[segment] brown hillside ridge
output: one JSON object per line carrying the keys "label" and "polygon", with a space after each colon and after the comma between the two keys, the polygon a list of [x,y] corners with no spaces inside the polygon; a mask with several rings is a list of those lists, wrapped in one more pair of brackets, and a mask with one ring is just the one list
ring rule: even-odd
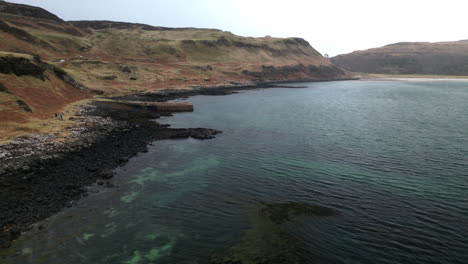
{"label": "brown hillside ridge", "polygon": [[468,40],[460,40],[462,41],[429,43],[427,42],[405,42],[388,45],[384,47],[352,52],[352,53],[341,55],[332,58],[332,62],[344,69],[355,72],[379,74],[412,74],[435,75],[468,76]]}
{"label": "brown hillside ridge", "polygon": [[[71,103],[101,95],[106,97],[148,93],[169,89],[189,89],[196,87],[234,86],[259,82],[305,80],[332,80],[349,78],[348,74],[323,57],[305,40],[298,38],[278,38],[266,37],[262,38],[242,37],[221,30],[189,28],[167,28],[140,24],[106,21],[65,21],[43,9],[31,6],[0,2],[0,48],[2,58],[24,57],[22,67],[43,69],[43,79],[31,74],[22,75],[10,70],[0,73],[0,83],[13,94],[0,93],[1,102],[0,117],[2,135],[21,135],[24,129],[17,131],[14,122],[23,123],[36,122],[51,117]],[[22,100],[33,111],[24,111],[24,104],[15,103],[15,100]],[[65,80],[54,71],[53,67],[66,74]],[[9,65],[7,61],[0,59],[0,64]],[[24,69],[14,69],[20,72]]]}

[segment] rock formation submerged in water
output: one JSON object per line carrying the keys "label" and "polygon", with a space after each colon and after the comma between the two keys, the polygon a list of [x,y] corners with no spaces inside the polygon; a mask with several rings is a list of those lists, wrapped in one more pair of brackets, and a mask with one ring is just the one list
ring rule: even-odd
{"label": "rock formation submerged in water", "polygon": [[296,217],[303,216],[313,216],[318,217],[331,216],[336,213],[333,209],[302,203],[286,202],[288,203],[261,203],[255,206],[251,213],[251,228],[247,230],[241,240],[230,249],[229,253],[225,256],[213,256],[210,264],[285,264],[306,263],[302,250],[303,250],[301,242],[298,238],[286,231],[283,224],[293,221]]}

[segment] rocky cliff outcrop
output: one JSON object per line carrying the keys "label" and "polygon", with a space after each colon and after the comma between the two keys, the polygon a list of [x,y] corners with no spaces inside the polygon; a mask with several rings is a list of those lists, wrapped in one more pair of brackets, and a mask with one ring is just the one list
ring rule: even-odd
{"label": "rocky cliff outcrop", "polygon": [[0,73],[5,74],[14,74],[17,76],[32,76],[39,79],[44,80],[46,78],[44,74],[45,69],[39,65],[36,61],[31,60],[30,58],[18,56],[10,55],[12,56],[0,56]]}

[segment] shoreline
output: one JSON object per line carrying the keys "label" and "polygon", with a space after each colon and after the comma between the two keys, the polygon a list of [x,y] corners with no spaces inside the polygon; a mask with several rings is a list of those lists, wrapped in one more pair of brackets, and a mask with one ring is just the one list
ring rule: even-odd
{"label": "shoreline", "polygon": [[54,142],[52,137],[44,135],[32,135],[0,146],[0,159],[3,159],[0,169],[0,208],[2,212],[0,239],[0,248],[8,248],[21,233],[30,229],[32,225],[58,213],[65,208],[71,207],[82,197],[87,195],[89,186],[96,186],[100,188],[113,188],[109,181],[113,176],[112,170],[124,164],[132,157],[147,150],[147,146],[152,142],[159,140],[184,138],[209,139],[222,132],[214,129],[204,128],[189,128],[175,129],[151,120],[173,114],[169,112],[158,112],[148,107],[126,105],[125,101],[166,101],[186,98],[198,95],[228,95],[243,90],[274,88],[303,88],[299,86],[281,86],[281,83],[292,83],[351,80],[351,78],[334,80],[292,80],[277,82],[266,82],[235,86],[195,87],[188,89],[168,89],[156,93],[140,94],[116,98],[112,101],[94,101],[86,106],[81,114],[82,122],[73,128],[78,130],[74,138],[65,142]]}
{"label": "shoreline", "polygon": [[468,76],[462,76],[440,75],[429,75],[407,74],[409,75],[403,74],[355,74],[361,80],[387,80],[391,81],[395,80],[406,81],[468,81]]}
{"label": "shoreline", "polygon": [[464,82],[468,81],[468,78],[430,78],[422,77],[404,78],[396,77],[392,78],[388,77],[384,77],[382,78],[367,78],[361,79],[359,80],[368,81],[412,81],[416,82],[417,81],[421,82],[426,81],[431,81],[435,82],[439,81],[456,82]]}
{"label": "shoreline", "polygon": [[[157,118],[157,116],[145,115],[145,109],[132,109],[133,114],[142,113],[145,117],[134,120],[130,120],[134,115],[130,114],[128,119],[122,117],[128,114],[127,110],[113,109],[114,106],[107,103],[98,103],[97,111],[103,111],[102,115],[114,115],[111,121],[107,123],[108,127],[98,126],[92,127],[89,132],[75,142],[58,145],[55,150],[11,160],[2,168],[0,190],[0,207],[2,211],[0,222],[2,229],[0,236],[0,248],[6,248],[10,246],[12,241],[19,237],[23,231],[27,231],[31,225],[59,212],[64,208],[73,206],[76,201],[87,194],[89,186],[96,186],[100,188],[113,188],[109,181],[113,176],[113,169],[124,164],[132,157],[139,153],[147,151],[147,145],[156,140],[185,138],[210,139],[222,131],[202,128],[173,129],[155,122],[149,121],[151,117]],[[27,142],[23,145],[26,149],[31,142]],[[16,146],[21,148],[21,144]]]}

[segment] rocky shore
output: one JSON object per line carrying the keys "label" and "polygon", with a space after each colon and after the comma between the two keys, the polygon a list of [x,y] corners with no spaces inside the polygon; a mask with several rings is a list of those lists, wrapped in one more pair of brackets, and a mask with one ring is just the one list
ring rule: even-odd
{"label": "rocky shore", "polygon": [[156,140],[181,138],[210,139],[222,131],[203,128],[174,129],[162,124],[152,121],[163,115],[171,115],[170,111],[158,112],[153,108],[142,106],[132,106],[126,105],[122,102],[110,101],[96,101],[91,104],[82,107],[76,118],[76,126],[68,129],[71,134],[67,141],[57,141],[54,135],[36,135],[18,138],[12,142],[0,146],[0,209],[2,213],[0,219],[0,248],[10,246],[11,242],[34,223],[38,222],[65,208],[71,206],[81,197],[87,194],[87,187],[95,185],[105,188],[113,187],[108,181],[113,177],[113,169],[127,162],[130,158],[138,153],[146,151],[148,144]]}
{"label": "rocky shore", "polygon": [[156,111],[154,107],[144,104],[135,104],[127,102],[163,102],[198,95],[228,95],[240,90],[271,88],[301,88],[297,86],[283,86],[276,84],[263,83],[244,86],[217,87],[195,87],[185,90],[167,90],[157,93],[135,95],[94,102],[82,107],[75,118],[76,126],[69,128],[71,135],[67,141],[59,141],[52,135],[37,135],[18,138],[12,142],[0,146],[0,209],[2,213],[0,220],[0,248],[10,246],[12,241],[34,224],[58,212],[64,208],[72,206],[81,197],[87,194],[87,187],[94,185],[104,188],[112,188],[110,180],[113,176],[113,169],[124,164],[132,157],[141,152],[145,152],[149,143],[157,140],[183,138],[208,139],[214,138],[220,131],[214,129],[200,128],[175,129],[153,121],[163,115],[172,115],[167,111]]}

